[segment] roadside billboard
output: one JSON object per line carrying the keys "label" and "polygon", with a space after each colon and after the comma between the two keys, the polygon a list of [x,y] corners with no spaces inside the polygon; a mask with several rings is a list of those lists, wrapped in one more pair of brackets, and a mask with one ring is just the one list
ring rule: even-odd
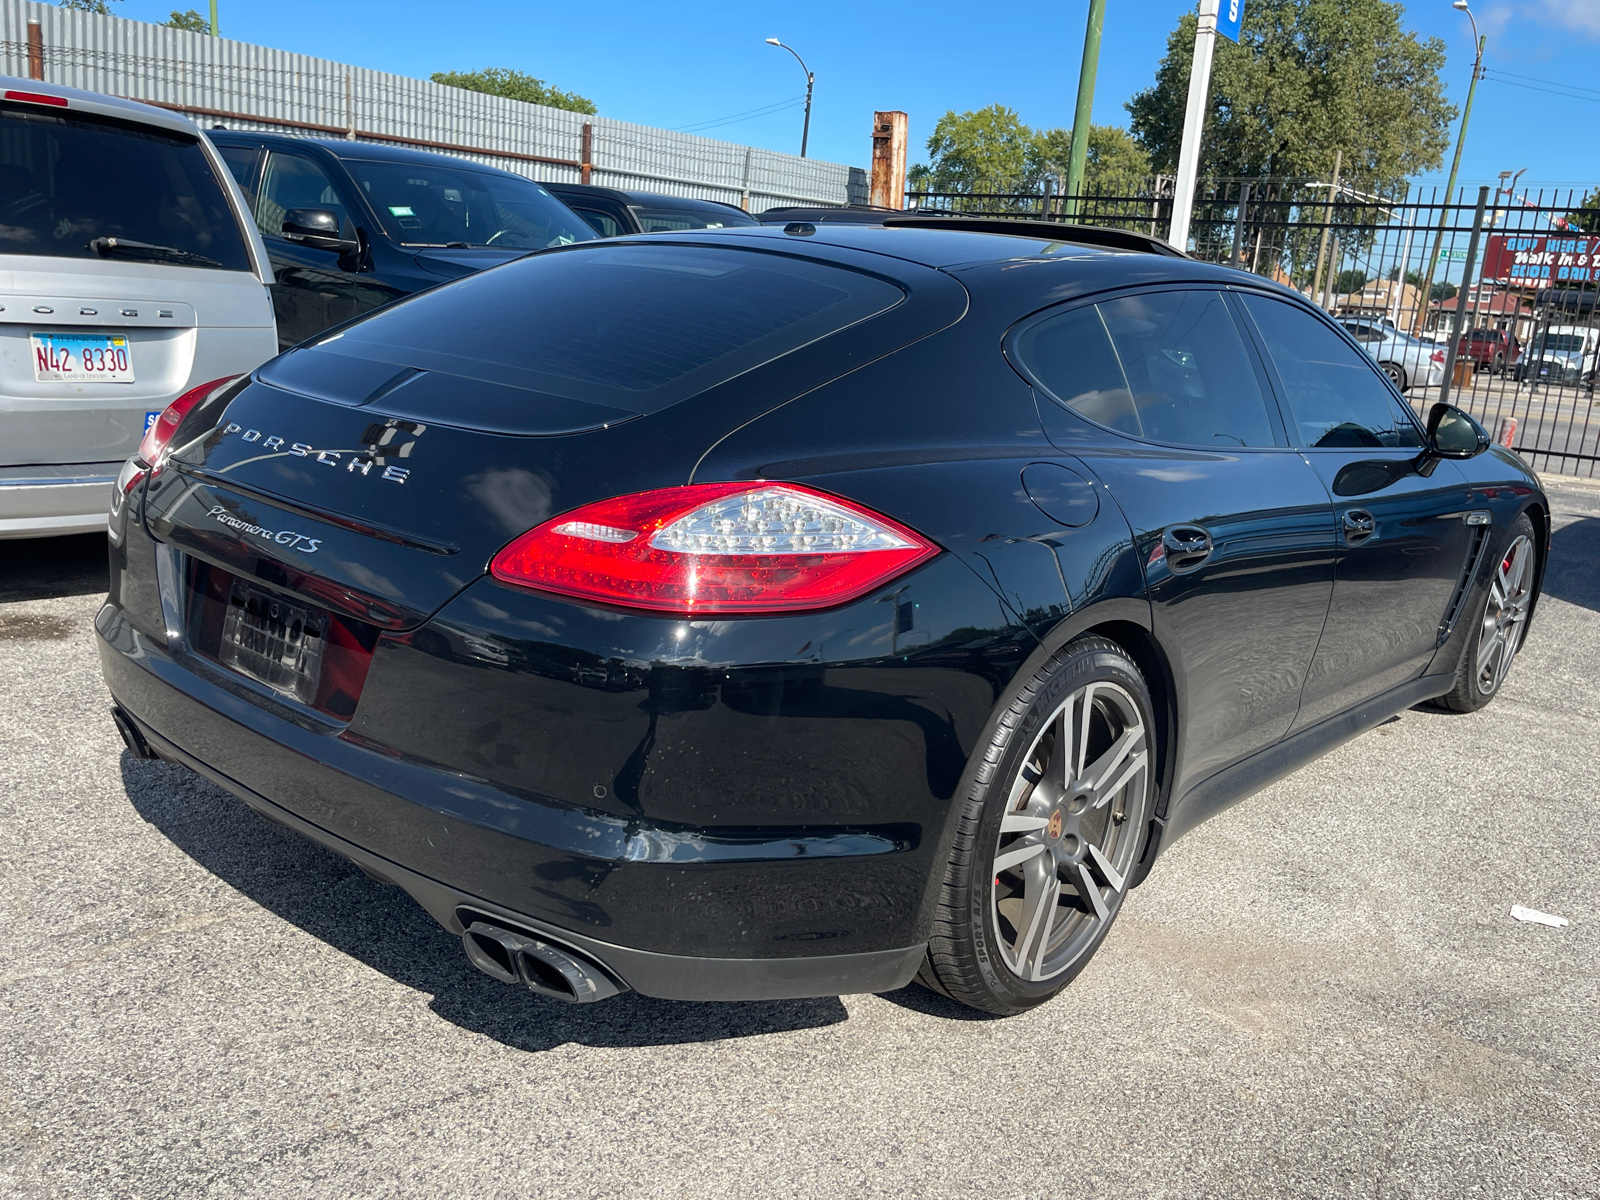
{"label": "roadside billboard", "polygon": [[1600,235],[1559,232],[1545,234],[1497,233],[1488,235],[1482,277],[1485,281],[1524,287],[1549,287],[1562,283],[1600,282]]}

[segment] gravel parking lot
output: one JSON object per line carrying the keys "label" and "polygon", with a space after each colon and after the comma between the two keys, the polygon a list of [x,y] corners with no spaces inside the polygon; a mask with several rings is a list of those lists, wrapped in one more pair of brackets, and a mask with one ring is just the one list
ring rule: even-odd
{"label": "gravel parking lot", "polygon": [[[931,1197],[1600,1196],[1600,821],[1594,760],[1600,717],[1600,489],[1552,479],[1556,556],[1530,642],[1500,699],[1474,717],[1407,712],[1178,842],[1128,905],[1106,948],[1061,1000],[1020,1019],[985,1019],[920,990],[798,1002],[696,1005],[628,997],[581,1009],[544,1001],[490,980],[404,895],[254,814],[189,771],[130,758],[111,725],[90,629],[104,587],[103,540],[0,543],[0,1193],[9,1196],[927,1196]],[[1570,917],[1564,930],[1511,921],[1516,903]]]}

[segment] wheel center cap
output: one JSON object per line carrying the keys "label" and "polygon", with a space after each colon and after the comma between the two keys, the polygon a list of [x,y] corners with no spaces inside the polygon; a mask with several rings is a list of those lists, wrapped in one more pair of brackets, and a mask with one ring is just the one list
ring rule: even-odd
{"label": "wheel center cap", "polygon": [[1061,837],[1064,826],[1064,815],[1059,808],[1052,812],[1046,827],[1046,834],[1050,840],[1055,841]]}

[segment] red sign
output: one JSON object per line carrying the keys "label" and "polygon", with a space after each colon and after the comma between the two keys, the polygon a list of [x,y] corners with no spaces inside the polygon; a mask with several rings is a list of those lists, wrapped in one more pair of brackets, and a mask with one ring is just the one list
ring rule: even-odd
{"label": "red sign", "polygon": [[1487,240],[1482,278],[1486,281],[1522,287],[1550,287],[1570,283],[1600,282],[1600,235],[1553,232],[1546,234],[1490,234]]}

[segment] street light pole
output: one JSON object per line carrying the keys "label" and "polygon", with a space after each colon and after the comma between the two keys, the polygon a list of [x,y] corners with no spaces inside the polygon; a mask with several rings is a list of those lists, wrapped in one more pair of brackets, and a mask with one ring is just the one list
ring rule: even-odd
{"label": "street light pole", "polygon": [[1090,133],[1093,101],[1104,16],[1105,0],[1090,0],[1083,55],[1077,94],[1065,192],[1064,215],[1075,216],[1078,210]]}
{"label": "street light pole", "polygon": [[209,18],[210,32],[211,36],[215,37],[219,36],[219,32],[217,12],[217,0],[210,0],[209,11]]}
{"label": "street light pole", "polygon": [[804,121],[800,157],[806,158],[814,81],[814,74],[810,72],[800,55],[793,48],[786,45],[776,38],[766,38],[766,43],[789,51],[799,62],[806,76],[807,86],[804,114]]}
{"label": "street light pole", "polygon": [[1453,159],[1447,182],[1444,202],[1432,252],[1426,265],[1421,301],[1424,321],[1431,302],[1431,292],[1434,273],[1442,245],[1444,229],[1459,167],[1476,85],[1480,73],[1486,38],[1479,35],[1474,17],[1469,6],[1469,0],[1453,0],[1453,7],[1465,13],[1471,23],[1476,50],[1473,72],[1464,108]]}

